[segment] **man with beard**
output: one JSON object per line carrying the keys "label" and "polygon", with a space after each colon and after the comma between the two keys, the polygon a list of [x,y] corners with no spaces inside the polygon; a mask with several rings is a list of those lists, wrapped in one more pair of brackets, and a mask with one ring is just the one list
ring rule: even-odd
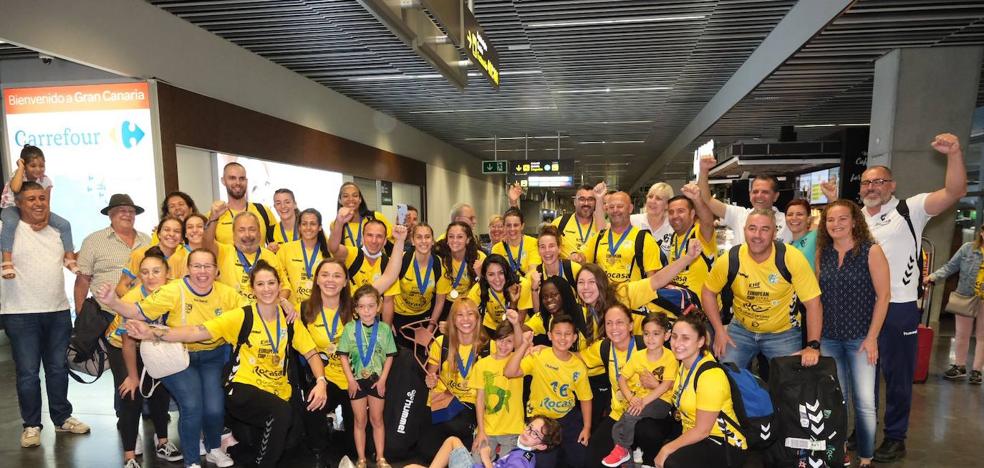
{"label": "man with beard", "polygon": [[931,145],[937,151],[946,155],[947,161],[944,187],[934,192],[918,194],[901,201],[894,196],[896,185],[891,170],[883,166],[870,167],[862,175],[860,185],[865,217],[872,234],[881,246],[889,262],[891,282],[891,300],[888,312],[878,340],[880,366],[886,382],[886,401],[883,444],[875,451],[874,461],[884,463],[899,460],[905,455],[905,439],[908,427],[912,396],[912,385],[918,346],[917,329],[921,314],[917,304],[921,264],[920,249],[923,230],[930,219],[953,206],[967,191],[966,171],[959,141],[955,135],[945,133],[936,136]]}
{"label": "man with beard", "polygon": [[792,239],[792,234],[785,225],[785,214],[774,207],[779,195],[779,187],[778,180],[772,175],[759,175],[752,180],[749,194],[752,208],[747,208],[735,205],[728,205],[712,197],[709,182],[709,171],[716,163],[714,156],[701,158],[698,182],[704,202],[715,216],[722,219],[722,223],[731,229],[735,235],[734,245],[738,245],[744,242],[743,231],[746,220],[752,209],[760,208],[775,211],[775,217],[777,238],[788,244]]}
{"label": "man with beard", "polygon": [[255,301],[250,279],[253,267],[261,258],[276,269],[281,280],[280,297],[287,303],[286,299],[290,296],[291,289],[286,272],[276,254],[264,247],[265,242],[261,236],[260,221],[252,211],[238,212],[231,221],[233,236],[233,243],[229,244],[216,240],[218,219],[225,217],[229,209],[224,201],[215,201],[212,206],[210,219],[204,236],[203,247],[213,252],[216,256],[219,273],[218,281],[238,290],[246,300]]}
{"label": "man with beard", "polygon": [[561,257],[566,259],[583,248],[592,235],[605,228],[604,210],[597,210],[596,207],[601,204],[601,200],[604,195],[604,189],[600,189],[600,194],[589,185],[582,185],[578,189],[574,197],[575,212],[554,219],[551,224],[557,227],[562,234],[561,249]]}
{"label": "man with beard", "polygon": [[690,183],[681,189],[681,194],[668,199],[667,214],[673,233],[669,243],[669,262],[675,261],[685,255],[689,241],[697,238],[701,246],[701,255],[673,279],[673,284],[685,286],[697,296],[701,293],[704,282],[713,264],[717,248],[713,214],[701,199],[699,186]]}
{"label": "man with beard", "polygon": [[221,182],[225,186],[227,195],[226,210],[222,213],[209,212],[208,216],[211,221],[218,224],[215,233],[215,240],[222,243],[233,244],[233,219],[240,213],[245,211],[255,214],[259,220],[259,239],[265,245],[272,241],[274,214],[270,208],[260,203],[249,203],[247,197],[248,181],[245,168],[240,164],[232,161],[224,166]]}
{"label": "man with beard", "polygon": [[[627,281],[637,280],[652,275],[663,266],[660,261],[659,248],[650,234],[631,225],[630,216],[633,210],[630,196],[624,192],[617,192],[610,195],[606,207],[610,220],[610,228],[601,230],[590,238],[581,249],[580,255],[573,258],[580,263],[596,263],[603,269],[614,286]],[[596,201],[603,200],[604,190],[595,190]]]}

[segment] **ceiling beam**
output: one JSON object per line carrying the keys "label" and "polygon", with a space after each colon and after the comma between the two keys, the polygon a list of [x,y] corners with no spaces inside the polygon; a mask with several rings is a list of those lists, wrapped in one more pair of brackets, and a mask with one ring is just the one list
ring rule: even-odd
{"label": "ceiling beam", "polygon": [[800,0],[775,27],[749,57],[694,118],[635,181],[629,193],[636,191],[649,180],[656,177],[669,162],[713,125],[812,38],[848,8],[856,0]]}

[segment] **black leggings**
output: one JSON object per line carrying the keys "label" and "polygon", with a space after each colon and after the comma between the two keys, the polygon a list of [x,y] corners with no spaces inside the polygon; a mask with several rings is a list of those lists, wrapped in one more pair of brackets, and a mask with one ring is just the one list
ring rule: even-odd
{"label": "black leggings", "polygon": [[[136,446],[144,400],[139,388],[132,397],[120,398],[117,427],[121,437],[124,451],[133,451]],[[163,385],[158,385],[148,401],[151,419],[154,425],[157,438],[166,438],[168,434],[168,411],[170,400],[170,395]],[[118,389],[128,375],[121,348],[109,346],[107,352],[114,383],[114,392],[118,393]],[[139,376],[143,369],[143,364],[138,349],[137,356],[137,370]]]}
{"label": "black leggings", "polygon": [[702,466],[715,467],[739,467],[743,464],[745,455],[743,451],[729,445],[720,438],[711,436],[691,445],[681,447],[671,454],[664,463],[663,468],[685,468]]}
{"label": "black leggings", "polygon": [[[665,442],[675,437],[680,433],[679,424],[671,418],[661,419],[644,418],[637,422],[635,428],[635,436],[633,446],[643,449],[644,464],[650,466]],[[610,453],[614,446],[612,434],[612,429],[616,422],[609,417],[605,417],[600,421],[593,423],[594,428],[589,442],[584,467],[602,467],[601,460]]]}
{"label": "black leggings", "polygon": [[[314,452],[325,454],[332,450],[339,459],[344,455],[348,455],[351,459],[355,457],[355,451],[353,435],[354,417],[347,392],[328,380],[327,385],[327,403],[321,410],[309,411],[305,408],[308,403],[300,399],[294,399],[298,405],[304,405],[294,414],[300,414],[306,435],[305,440],[310,449]],[[341,435],[337,432],[330,433],[327,418],[328,414],[334,413],[335,408],[340,405],[342,409],[342,417],[345,430]]]}
{"label": "black leggings", "polygon": [[283,452],[288,431],[290,427],[292,410],[289,403],[273,394],[247,384],[233,383],[230,393],[226,399],[226,410],[229,417],[238,422],[245,424],[250,430],[245,433],[237,433],[236,427],[243,427],[238,424],[233,426],[236,439],[249,447],[240,452],[250,459],[250,463],[259,467],[275,467]]}
{"label": "black leggings", "polygon": [[418,451],[425,460],[432,460],[435,456],[446,439],[451,436],[455,436],[459,438],[465,446],[470,450],[473,440],[474,431],[477,426],[476,415],[474,409],[464,409],[456,416],[450,420],[440,424],[431,426],[422,437],[418,443]]}

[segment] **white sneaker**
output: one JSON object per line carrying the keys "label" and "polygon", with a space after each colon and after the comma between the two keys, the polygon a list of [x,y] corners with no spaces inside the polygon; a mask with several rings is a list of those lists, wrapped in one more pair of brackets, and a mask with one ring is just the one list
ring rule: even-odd
{"label": "white sneaker", "polygon": [[55,428],[56,432],[69,432],[75,434],[85,434],[91,431],[88,425],[74,417],[68,417],[62,425]]}
{"label": "white sneaker", "polygon": [[220,449],[216,448],[211,450],[205,455],[206,461],[216,465],[220,468],[225,468],[233,466],[234,462],[232,458]]}
{"label": "white sneaker", "polygon": [[643,464],[643,452],[641,448],[636,448],[633,452],[633,462],[637,464]]}
{"label": "white sneaker", "polygon": [[21,446],[24,448],[35,447],[40,446],[41,441],[40,438],[41,427],[33,426],[29,427],[24,427],[21,438]]}
{"label": "white sneaker", "polygon": [[202,467],[198,464],[196,463],[194,464],[188,465],[187,464],[185,468],[200,468]]}
{"label": "white sneaker", "polygon": [[125,463],[123,467],[126,468],[141,468],[141,465],[135,460],[137,459],[130,459],[125,462]]}
{"label": "white sneaker", "polygon": [[200,456],[204,456],[207,455],[208,452],[205,447],[204,444],[203,440],[200,440]]}
{"label": "white sneaker", "polygon": [[166,443],[158,445],[155,450],[157,458],[172,462],[182,460],[183,456],[181,452],[176,447],[172,442],[168,441]]}
{"label": "white sneaker", "polygon": [[[136,443],[134,448],[134,452],[135,456],[142,456],[144,447],[142,435],[139,430],[136,439]],[[124,466],[126,468],[130,468],[128,467]]]}

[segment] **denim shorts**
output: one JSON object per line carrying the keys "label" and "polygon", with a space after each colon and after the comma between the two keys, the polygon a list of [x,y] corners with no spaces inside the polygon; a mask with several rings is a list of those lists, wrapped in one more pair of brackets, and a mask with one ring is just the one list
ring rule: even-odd
{"label": "denim shorts", "polygon": [[473,463],[472,456],[468,449],[464,447],[459,447],[452,450],[449,457],[448,468],[473,468]]}

